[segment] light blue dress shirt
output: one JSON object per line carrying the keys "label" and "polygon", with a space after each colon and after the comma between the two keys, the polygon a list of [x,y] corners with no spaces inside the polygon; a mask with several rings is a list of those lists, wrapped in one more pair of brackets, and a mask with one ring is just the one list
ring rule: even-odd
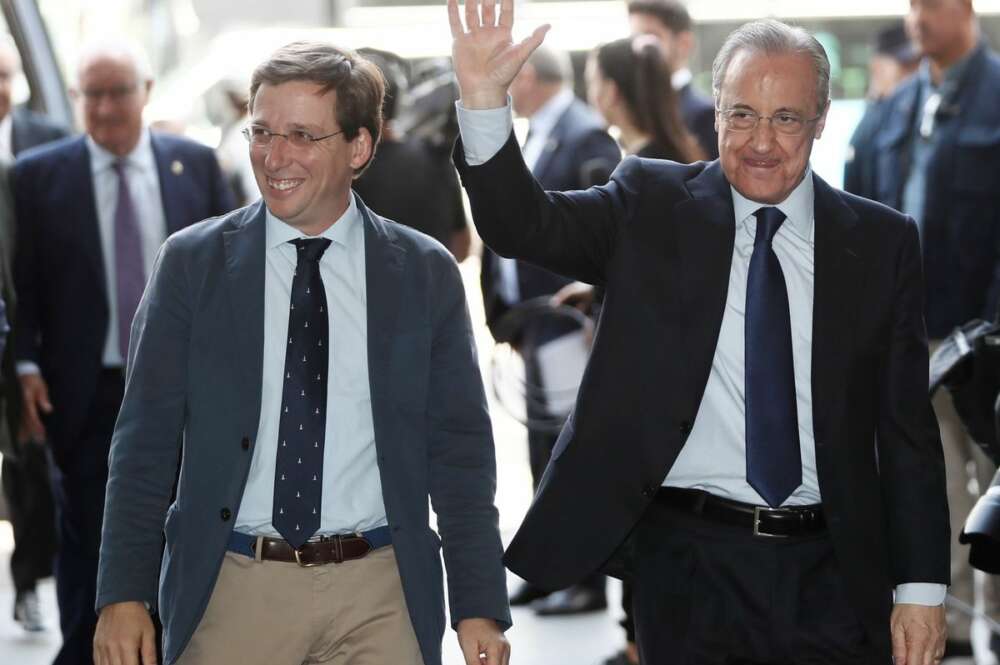
{"label": "light blue dress shirt", "polygon": [[[332,241],[319,263],[328,305],[330,339],[327,422],[324,449],[321,521],[316,536],[365,531],[387,524],[376,454],[368,368],[365,246],[363,220],[352,195],[347,211],[320,236]],[[261,413],[252,463],[234,528],[243,534],[281,537],[271,524],[275,468],[292,281],[296,265],[296,249],[288,241],[306,236],[266,211],[264,352]]]}
{"label": "light blue dress shirt", "polygon": [[[671,486],[700,489],[735,500],[760,505],[766,504],[746,482],[745,442],[744,325],[746,293],[746,278],[756,230],[755,211],[764,204],[751,201],[732,189],[736,231],[726,304],[718,342],[705,392],[689,437],[663,484]],[[814,196],[811,170],[807,168],[802,181],[785,200],[776,205],[788,217],[775,236],[773,246],[785,277],[789,300],[803,482],[784,505],[800,505],[821,502],[816,469],[812,411],[811,375],[814,267]],[[463,108],[457,103],[459,125],[467,163],[477,165],[486,162],[502,148],[510,133],[512,125],[510,105],[496,109],[474,111]],[[909,583],[896,586],[896,602],[940,606],[946,594],[946,585],[924,583]]]}

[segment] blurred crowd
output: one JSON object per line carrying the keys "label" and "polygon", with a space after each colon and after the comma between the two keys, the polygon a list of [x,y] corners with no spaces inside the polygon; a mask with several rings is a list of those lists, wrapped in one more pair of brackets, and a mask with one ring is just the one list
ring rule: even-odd
{"label": "blurred crowd", "polygon": [[[110,440],[123,394],[130,325],[161,244],[173,231],[255,201],[260,197],[243,132],[248,119],[246,82],[231,80],[219,83],[214,119],[222,131],[218,146],[207,147],[142,121],[154,80],[142,50],[125,42],[97,42],[81,52],[70,93],[79,106],[82,134],[11,102],[11,84],[21,66],[16,45],[0,41],[0,289],[11,330],[3,357],[2,482],[16,543],[10,566],[16,592],[14,617],[26,631],[46,631],[37,596],[37,581],[55,574],[63,643],[56,664],[90,663],[95,621],[95,589]],[[914,0],[900,24],[873,35],[868,98],[844,167],[844,190],[900,210],[917,221],[923,249],[928,332],[933,345],[971,317],[995,318],[1000,279],[1000,61],[981,34],[969,0]],[[691,16],[680,0],[632,0],[622,4],[633,35],[595,46],[584,61],[582,82],[569,54],[544,46],[535,52],[510,88],[511,105],[528,129],[521,138],[525,164],[546,190],[573,190],[603,184],[626,155],[687,163],[719,157],[714,91],[696,89],[690,63],[696,44]],[[446,66],[422,66],[374,49],[363,54],[381,68],[387,84],[383,134],[372,164],[355,183],[355,190],[373,211],[432,236],[462,262],[475,247],[450,152],[458,132],[455,114],[456,89]],[[524,359],[524,395],[531,473],[537,487],[566,414],[546,398],[553,371],[544,349],[581,325],[576,312],[598,319],[603,294],[529,264],[502,257],[482,247],[481,286],[487,325],[498,343],[510,344]],[[996,469],[969,440],[943,390],[934,403],[944,439],[952,529],[956,535],[980,490]],[[1000,591],[994,579],[974,574],[957,542],[953,543],[951,596],[960,601],[949,609],[948,655],[973,655],[974,610],[1000,618]],[[572,615],[606,610],[605,577],[597,575],[571,588],[550,593],[526,583],[511,590],[511,605],[529,606],[540,616]],[[637,664],[630,584],[624,584],[622,643],[608,646],[607,665]],[[977,664],[998,663],[1000,635],[976,649]]]}

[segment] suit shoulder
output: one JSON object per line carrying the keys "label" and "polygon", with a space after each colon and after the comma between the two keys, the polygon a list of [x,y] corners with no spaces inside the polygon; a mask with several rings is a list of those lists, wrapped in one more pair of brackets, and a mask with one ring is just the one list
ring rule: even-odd
{"label": "suit shoulder", "polygon": [[436,239],[418,230],[372,212],[372,217],[384,224],[388,232],[394,234],[400,245],[409,251],[415,251],[420,254],[435,257],[452,258],[450,251]]}
{"label": "suit shoulder", "polygon": [[12,113],[12,121],[15,123],[20,123],[31,129],[47,136],[56,137],[63,137],[69,135],[69,130],[61,124],[56,122],[44,115],[36,112],[24,106],[17,106]]}
{"label": "suit shoulder", "polygon": [[168,237],[165,246],[169,245],[171,251],[197,251],[201,248],[212,246],[223,237],[226,232],[238,230],[260,213],[261,202],[259,201],[244,207],[194,223],[175,232]]}
{"label": "suit shoulder", "polygon": [[215,151],[210,147],[198,142],[185,137],[163,132],[152,132],[151,135],[155,143],[160,147],[175,155],[184,155],[203,158],[208,157],[215,158]]}
{"label": "suit shoulder", "polygon": [[857,216],[860,222],[871,228],[880,228],[893,235],[904,232],[907,228],[914,225],[913,220],[906,215],[884,204],[841,190],[835,190],[842,200]]}
{"label": "suit shoulder", "polygon": [[15,163],[15,171],[19,168],[32,168],[49,164],[58,164],[69,154],[81,149],[85,139],[81,136],[67,136],[57,140],[27,149],[17,156]]}

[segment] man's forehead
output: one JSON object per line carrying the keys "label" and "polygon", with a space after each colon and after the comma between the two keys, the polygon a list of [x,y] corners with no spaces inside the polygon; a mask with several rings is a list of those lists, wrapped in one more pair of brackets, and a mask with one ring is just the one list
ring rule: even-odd
{"label": "man's forehead", "polygon": [[327,90],[320,84],[306,80],[293,80],[276,84],[262,83],[255,96],[251,116],[254,120],[263,124],[270,122],[280,122],[289,126],[325,126],[331,118],[336,117],[336,90]]}

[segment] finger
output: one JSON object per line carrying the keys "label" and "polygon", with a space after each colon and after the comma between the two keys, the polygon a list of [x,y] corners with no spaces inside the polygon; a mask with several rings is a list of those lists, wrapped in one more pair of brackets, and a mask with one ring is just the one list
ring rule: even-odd
{"label": "finger", "polygon": [[36,400],[43,413],[51,413],[52,409],[46,385],[44,383],[39,386],[36,396]]}
{"label": "finger", "polygon": [[499,19],[499,26],[507,28],[512,28],[514,19],[514,0],[502,0]]}
{"label": "finger", "polygon": [[893,626],[891,634],[892,640],[892,654],[895,665],[906,665],[907,650],[906,637],[904,628],[898,624]]}
{"label": "finger", "polygon": [[503,646],[502,657],[502,665],[509,665],[510,661],[511,649],[510,643],[505,641]]}
{"label": "finger", "polygon": [[481,665],[479,657],[480,651],[478,641],[474,639],[463,642],[460,639],[460,645],[466,665]]}
{"label": "finger", "polygon": [[142,631],[140,650],[142,665],[157,665],[157,654],[155,642],[155,631],[148,627]]}
{"label": "finger", "polygon": [[911,628],[908,632],[907,649],[907,661],[908,665],[930,665],[927,659],[930,655],[928,648],[928,636],[924,630]]}
{"label": "finger", "polygon": [[465,16],[467,29],[471,32],[476,31],[480,26],[480,21],[478,9],[478,0],[465,0]]}
{"label": "finger", "polygon": [[465,31],[460,16],[458,4],[458,0],[447,0],[448,15],[452,38],[457,38],[464,35]]}
{"label": "finger", "polygon": [[501,644],[494,640],[481,650],[486,652],[485,665],[501,665],[502,654],[501,653]]}
{"label": "finger", "polygon": [[489,27],[496,27],[496,0],[483,0],[482,11],[482,17],[484,26]]}
{"label": "finger", "polygon": [[517,44],[516,49],[520,62],[525,62],[528,58],[542,43],[551,26],[547,23],[535,29],[533,33]]}

